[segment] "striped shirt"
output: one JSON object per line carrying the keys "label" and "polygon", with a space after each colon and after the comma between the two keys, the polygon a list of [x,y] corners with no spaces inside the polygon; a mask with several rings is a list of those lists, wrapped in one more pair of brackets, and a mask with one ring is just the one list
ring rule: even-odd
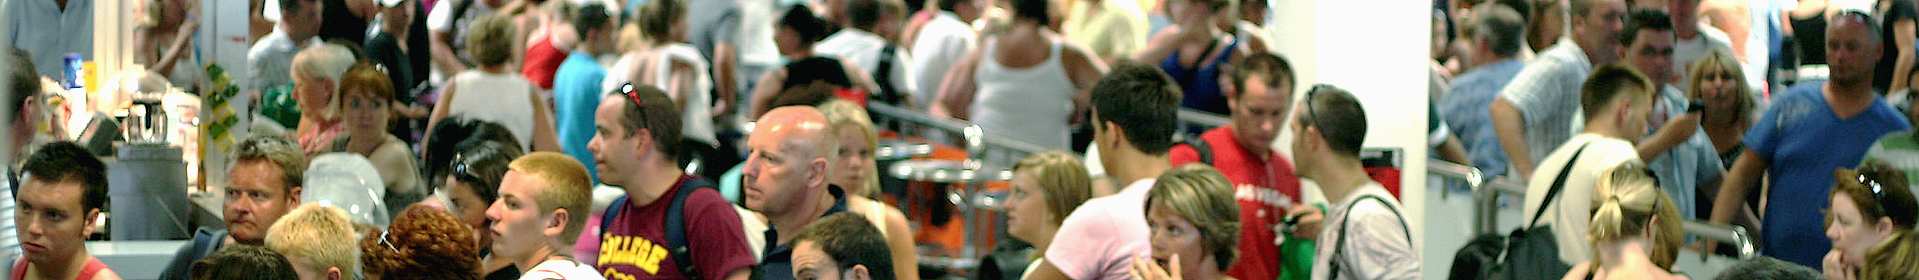
{"label": "striped shirt", "polygon": [[[1919,137],[1915,137],[1912,131],[1887,134],[1874,143],[1867,153],[1867,158],[1881,161],[1888,164],[1894,168],[1902,171],[1906,174],[1919,174],[1919,151]],[[1919,176],[1907,175],[1908,186],[1919,186]]]}
{"label": "striped shirt", "polygon": [[1575,131],[1572,127],[1581,111],[1580,104],[1580,87],[1593,67],[1582,49],[1570,39],[1562,39],[1555,46],[1541,53],[1539,57],[1528,63],[1508,85],[1500,91],[1500,97],[1509,102],[1521,113],[1524,130],[1524,140],[1528,147],[1530,162],[1538,163],[1573,136]]}

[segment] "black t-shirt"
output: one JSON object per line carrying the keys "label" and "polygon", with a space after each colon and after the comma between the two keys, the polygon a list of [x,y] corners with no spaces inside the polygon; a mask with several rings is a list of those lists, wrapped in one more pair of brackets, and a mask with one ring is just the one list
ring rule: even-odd
{"label": "black t-shirt", "polygon": [[1797,51],[1800,65],[1824,65],[1828,63],[1825,57],[1825,43],[1827,23],[1824,13],[1819,13],[1809,18],[1792,18],[1790,23],[1794,31],[1793,38]]}
{"label": "black t-shirt", "polygon": [[348,7],[344,0],[323,0],[322,19],[322,24],[319,35],[323,40],[330,41],[338,39],[346,41],[354,45],[363,45],[366,39],[369,25],[369,19],[355,15]]}
{"label": "black t-shirt", "polygon": [[[410,91],[418,82],[412,74],[413,65],[409,57],[409,53],[401,50],[399,38],[395,38],[392,33],[380,32],[369,39],[363,47],[366,53],[367,58],[386,68],[386,73],[394,88],[395,98],[400,101],[407,104],[413,104],[415,100]],[[416,52],[420,49],[411,49]]]}

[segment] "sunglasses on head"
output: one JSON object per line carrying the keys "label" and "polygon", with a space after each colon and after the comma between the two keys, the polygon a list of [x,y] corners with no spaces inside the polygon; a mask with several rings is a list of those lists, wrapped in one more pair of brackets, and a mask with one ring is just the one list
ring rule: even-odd
{"label": "sunglasses on head", "polygon": [[[625,98],[634,109],[639,110],[645,110],[645,102],[639,97],[638,92],[639,87],[631,82],[625,82],[613,92]],[[646,123],[646,114],[637,114],[641,118],[639,123]]]}

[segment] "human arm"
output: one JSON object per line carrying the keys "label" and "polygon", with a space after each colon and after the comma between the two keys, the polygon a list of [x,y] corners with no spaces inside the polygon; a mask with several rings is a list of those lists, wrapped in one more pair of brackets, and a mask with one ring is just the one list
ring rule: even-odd
{"label": "human arm", "polygon": [[1438,149],[1441,159],[1450,162],[1463,165],[1471,165],[1472,163],[1468,154],[1463,145],[1456,135],[1449,135],[1441,144]]}
{"label": "human arm", "polygon": [[983,59],[983,51],[975,50],[969,52],[955,64],[946,74],[941,84],[942,89],[938,91],[935,100],[936,104],[929,104],[929,113],[934,116],[961,119],[967,119],[970,108],[977,90],[975,72],[980,59]]}
{"label": "human arm", "polygon": [[714,79],[717,96],[712,104],[714,108],[712,112],[712,117],[730,115],[736,106],[731,105],[736,101],[739,88],[738,77],[738,55],[734,43],[724,42],[714,46],[714,59],[715,75]]}
{"label": "human arm", "polygon": [[1530,151],[1525,138],[1526,127],[1524,126],[1523,113],[1509,101],[1502,97],[1495,99],[1490,108],[1490,113],[1496,134],[1501,145],[1514,169],[1513,175],[1523,180],[1530,177],[1534,167],[1531,161]]}
{"label": "human arm", "polygon": [[[456,93],[455,83],[447,82],[441,90],[438,100],[433,107],[431,114],[429,116],[427,126],[430,129],[437,127],[436,125],[450,114],[451,101]],[[433,133],[430,131],[422,136],[421,142],[423,147],[427,143],[431,143]]]}
{"label": "human arm", "polygon": [[527,103],[533,105],[533,136],[531,145],[534,151],[546,151],[557,152],[562,150],[558,143],[549,102],[542,98],[537,87],[528,93],[529,102]]}
{"label": "human arm", "polygon": [[787,75],[784,68],[769,71],[761,77],[750,98],[750,103],[752,111],[751,119],[755,119],[766,112],[769,108],[765,108],[779,93],[782,89],[784,81]]}
{"label": "human arm", "polygon": [[1644,138],[1636,145],[1637,155],[1642,161],[1650,162],[1670,150],[1684,143],[1700,130],[1700,122],[1702,117],[1700,112],[1686,112],[1667,122],[1652,134]]}
{"label": "human arm", "polygon": [[[885,217],[886,237],[894,268],[897,279],[919,279],[917,252],[913,238],[914,234],[904,216],[898,209],[888,206],[883,209]],[[876,201],[872,203],[884,203]]]}
{"label": "human arm", "polygon": [[1106,65],[1091,55],[1091,52],[1085,50],[1078,46],[1069,45],[1062,52],[1062,60],[1069,78],[1072,82],[1076,91],[1072,99],[1074,107],[1069,123],[1079,123],[1083,121],[1091,107],[1090,98],[1090,91],[1107,70]]}
{"label": "human arm", "polygon": [[[183,56],[187,55],[194,37],[198,30],[199,22],[195,12],[189,12],[189,16],[180,25],[172,38],[167,41],[155,41],[163,38],[153,38],[145,32],[136,37],[136,44],[144,44],[136,50],[136,58],[144,60],[148,64],[148,70],[152,72],[167,75],[171,73]],[[166,49],[158,53],[151,52],[161,43],[166,43]],[[196,9],[195,1],[186,1],[188,6],[185,10],[192,11]]]}
{"label": "human arm", "polygon": [[1894,91],[1908,88],[1910,75],[1915,63],[1914,46],[1915,36],[1919,36],[1919,34],[1915,34],[1915,19],[1907,19],[1895,21],[1889,28],[1893,31],[1897,47],[1895,65],[1891,83],[1887,91]]}
{"label": "human arm", "polygon": [[[459,73],[467,71],[469,67],[458,56],[456,52],[452,48],[452,34],[449,30],[445,31],[435,30],[429,32],[430,56],[433,66],[438,68],[442,73]],[[449,1],[458,1],[456,0],[446,0]]]}

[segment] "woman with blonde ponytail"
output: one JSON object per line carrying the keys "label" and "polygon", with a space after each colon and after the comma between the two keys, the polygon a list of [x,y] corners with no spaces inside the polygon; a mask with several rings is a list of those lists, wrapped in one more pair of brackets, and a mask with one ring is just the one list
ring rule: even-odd
{"label": "woman with blonde ponytail", "polygon": [[1656,180],[1643,163],[1629,162],[1609,170],[1596,182],[1594,201],[1596,208],[1588,235],[1595,255],[1590,261],[1578,264],[1563,279],[1689,279],[1669,272],[1678,250],[1681,236],[1680,219],[1672,201],[1659,187]]}
{"label": "woman with blonde ponytail", "polygon": [[1904,174],[1877,161],[1868,161],[1856,170],[1840,169],[1834,172],[1835,184],[1829,196],[1826,236],[1832,241],[1832,248],[1822,261],[1822,271],[1827,279],[1910,279],[1919,273],[1914,267],[1919,267],[1918,244],[1906,244],[1918,242],[1912,234],[1919,203],[1907,187]]}

